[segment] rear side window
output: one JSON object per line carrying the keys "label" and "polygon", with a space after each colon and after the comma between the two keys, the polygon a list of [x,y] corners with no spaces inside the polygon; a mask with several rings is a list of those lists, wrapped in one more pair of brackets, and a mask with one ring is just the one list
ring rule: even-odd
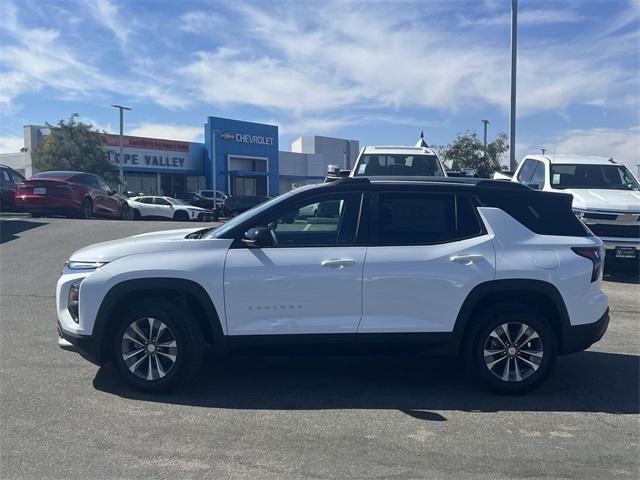
{"label": "rear side window", "polygon": [[518,196],[507,192],[493,192],[481,195],[479,199],[484,206],[500,208],[533,232],[542,235],[575,236],[591,236],[590,232],[575,215],[572,210],[572,196],[561,194],[531,190],[531,191],[519,192]]}
{"label": "rear side window", "polygon": [[377,243],[381,245],[423,245],[444,243],[480,234],[482,229],[472,205],[466,197],[453,195],[441,194],[401,193],[382,193],[379,198],[379,210]]}

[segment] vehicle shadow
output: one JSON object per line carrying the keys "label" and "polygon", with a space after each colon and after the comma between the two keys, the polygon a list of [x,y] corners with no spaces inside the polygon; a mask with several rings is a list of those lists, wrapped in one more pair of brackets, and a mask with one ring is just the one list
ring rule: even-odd
{"label": "vehicle shadow", "polygon": [[199,380],[174,393],[152,395],[135,392],[121,380],[111,364],[100,367],[92,384],[98,390],[129,399],[212,408],[276,410],[355,409],[395,409],[419,419],[434,421],[447,421],[442,411],[491,412],[505,411],[560,412],[601,412],[617,414],[636,414],[640,412],[640,356],[588,351],[559,359],[556,371],[541,388],[524,396],[499,396],[480,389],[463,372],[462,360],[454,357],[436,357],[274,356],[235,356],[220,358],[208,357]]}
{"label": "vehicle shadow", "polygon": [[19,238],[19,233],[48,224],[48,222],[42,222],[11,219],[0,219],[0,244]]}
{"label": "vehicle shadow", "polygon": [[633,260],[621,261],[607,258],[605,261],[605,266],[603,274],[603,280],[606,281],[625,283],[640,284],[640,262]]}

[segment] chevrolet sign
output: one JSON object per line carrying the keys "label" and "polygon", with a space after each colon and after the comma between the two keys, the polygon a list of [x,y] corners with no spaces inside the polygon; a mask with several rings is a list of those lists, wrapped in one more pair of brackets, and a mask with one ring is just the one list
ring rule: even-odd
{"label": "chevrolet sign", "polygon": [[246,134],[224,132],[220,134],[220,138],[224,140],[233,140],[240,143],[244,143],[266,145],[273,145],[273,137],[267,137],[258,135],[254,135]]}

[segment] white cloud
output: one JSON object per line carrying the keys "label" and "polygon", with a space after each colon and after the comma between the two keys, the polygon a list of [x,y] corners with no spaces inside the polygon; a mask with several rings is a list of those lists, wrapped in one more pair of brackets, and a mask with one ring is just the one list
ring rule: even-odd
{"label": "white cloud", "polygon": [[[494,45],[484,33],[449,30],[443,23],[433,22],[426,30],[423,23],[415,21],[410,10],[405,12],[387,4],[369,3],[366,8],[351,4],[352,8],[340,8],[340,4],[303,4],[303,11],[292,8],[267,10],[237,3],[238,29],[244,29],[246,35],[234,38],[233,49],[223,46],[213,50],[197,52],[197,59],[189,63],[184,70],[186,82],[201,100],[214,105],[245,104],[290,112],[295,116],[308,115],[366,105],[371,108],[418,106],[456,112],[470,106],[493,105],[507,111],[509,107],[509,60],[508,47]],[[623,39],[619,36],[590,42],[553,42],[543,38],[520,45],[518,72],[518,114],[525,115],[541,111],[558,111],[575,104],[622,104],[619,97],[633,89],[637,73],[626,60],[634,48],[633,35]],[[533,10],[523,13],[523,22],[576,22],[582,18],[576,13],[556,10]]]}
{"label": "white cloud", "polygon": [[[549,9],[524,9],[518,12],[518,26],[530,26],[566,23],[575,23],[585,20],[585,17],[571,10]],[[461,17],[458,25],[461,27],[467,27],[471,26],[476,27],[503,26],[510,25],[511,19],[511,12],[482,17]]]}
{"label": "white cloud", "polygon": [[0,153],[15,153],[19,151],[24,145],[24,138],[21,136],[0,136]]}
{"label": "white cloud", "polygon": [[227,21],[224,17],[214,12],[196,11],[190,11],[181,15],[179,21],[179,29],[186,32],[199,34],[206,33],[207,30],[213,28],[219,28]]}
{"label": "white cloud", "polygon": [[130,31],[129,27],[130,19],[126,19],[119,15],[119,7],[108,0],[90,0],[87,4],[92,16],[104,27],[110,31],[118,40],[123,48],[125,47]]}
{"label": "white cloud", "polygon": [[157,123],[141,123],[130,129],[126,134],[137,136],[141,136],[155,138],[179,140],[191,142],[203,142],[203,136],[204,128],[198,127],[180,125]]}
{"label": "white cloud", "polygon": [[583,129],[571,130],[560,136],[555,144],[549,144],[545,145],[549,153],[566,154],[594,155],[612,157],[628,166],[637,175],[640,164],[640,126],[623,129],[605,128]]}

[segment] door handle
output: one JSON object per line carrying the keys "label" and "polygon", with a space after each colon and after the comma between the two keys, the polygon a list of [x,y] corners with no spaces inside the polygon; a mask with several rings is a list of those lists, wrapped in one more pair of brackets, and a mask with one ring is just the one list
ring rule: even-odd
{"label": "door handle", "polygon": [[477,254],[471,254],[467,255],[455,255],[450,257],[450,261],[457,263],[461,263],[465,265],[471,265],[480,261],[484,260],[484,256]]}
{"label": "door handle", "polygon": [[345,267],[353,266],[355,263],[355,261],[351,259],[329,259],[321,261],[321,266],[326,267],[332,268],[341,269]]}

